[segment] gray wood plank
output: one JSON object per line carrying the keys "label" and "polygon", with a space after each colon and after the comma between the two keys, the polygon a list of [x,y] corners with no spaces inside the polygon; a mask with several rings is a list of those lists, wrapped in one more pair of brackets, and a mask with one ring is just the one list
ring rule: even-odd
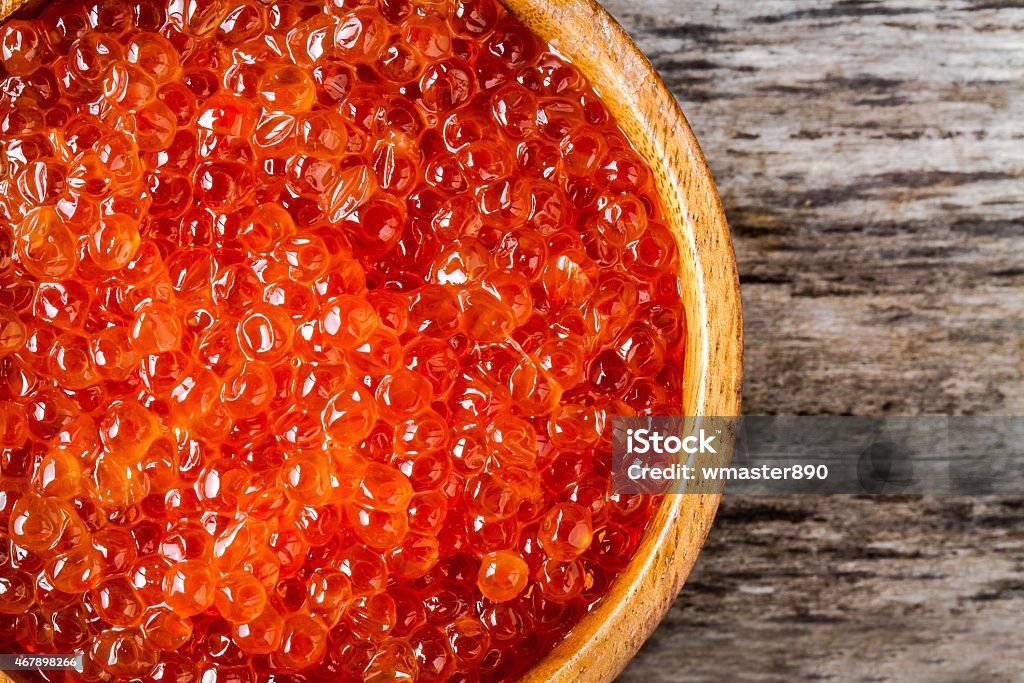
{"label": "gray wood plank", "polygon": [[[638,41],[678,97],[706,153],[722,194],[736,242],[744,293],[747,373],[744,409],[749,414],[1024,414],[1024,4],[1016,0],[836,0],[605,0],[606,7]],[[862,498],[727,497],[697,569],[663,625],[623,675],[621,681],[1024,681],[1024,646],[1018,633],[1024,602],[1024,497],[952,498],[932,497]]]}

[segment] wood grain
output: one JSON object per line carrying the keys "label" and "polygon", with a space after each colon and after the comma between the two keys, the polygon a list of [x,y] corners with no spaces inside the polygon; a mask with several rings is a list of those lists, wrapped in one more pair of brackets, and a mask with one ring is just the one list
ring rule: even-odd
{"label": "wood grain", "polygon": [[0,19],[4,19],[14,12],[24,4],[25,0],[0,0]]}
{"label": "wood grain", "polygon": [[[854,1],[605,0],[605,6],[637,40],[681,102],[708,158],[733,230],[743,287],[746,341],[745,414],[1024,414],[1024,2]],[[727,494],[698,566],[662,626],[620,678],[625,683],[735,681],[1024,681],[1019,619],[1024,603],[1024,498],[731,497]]]}

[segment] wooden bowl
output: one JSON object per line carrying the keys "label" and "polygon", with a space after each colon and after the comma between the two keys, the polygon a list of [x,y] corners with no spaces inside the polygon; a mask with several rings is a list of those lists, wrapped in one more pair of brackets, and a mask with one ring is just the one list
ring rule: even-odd
{"label": "wooden bowl", "polygon": [[[701,150],[679,106],[654,69],[623,29],[593,0],[501,0],[511,12],[573,62],[590,79],[628,137],[653,170],[666,214],[681,251],[681,275],[687,319],[683,408],[686,415],[731,416],[739,414],[742,374],[742,319],[738,275],[730,235],[719,196]],[[703,494],[666,495],[635,556],[599,604],[523,679],[523,683],[602,683],[612,680],[625,666],[658,624],[681,589],[696,560],[717,511],[720,496]],[[0,20],[24,4],[24,0],[0,0]]]}
{"label": "wooden bowl", "polygon": [[[738,274],[727,222],[710,172],[693,133],[677,103],[648,60],[619,25],[594,0],[501,0],[523,23],[571,60],[590,80],[626,134],[654,171],[660,196],[681,251],[681,277],[687,318],[683,408],[685,415],[730,416],[739,415],[742,377],[742,318]],[[598,605],[523,679],[523,683],[605,683],[619,674],[661,620],[682,587],[697,558],[717,510],[720,495],[690,494],[666,496],[634,557]]]}

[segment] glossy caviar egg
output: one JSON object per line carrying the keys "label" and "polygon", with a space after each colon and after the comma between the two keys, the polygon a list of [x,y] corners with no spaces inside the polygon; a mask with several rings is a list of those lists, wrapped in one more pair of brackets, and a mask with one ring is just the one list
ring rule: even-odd
{"label": "glossy caviar egg", "polygon": [[518,679],[599,601],[638,547],[657,500],[616,494],[611,488],[609,446],[612,415],[678,413],[682,394],[685,323],[678,278],[680,256],[648,168],[620,131],[582,74],[492,0],[174,0],[58,0],[40,13],[0,24],[0,609],[2,651],[85,652],[84,680],[95,682],[509,681]]}
{"label": "glossy caviar egg", "polygon": [[500,550],[484,555],[481,559],[481,564],[477,584],[482,594],[489,599],[498,602],[506,602],[518,596],[526,586],[529,580],[529,568],[525,561],[513,552],[505,550]]}

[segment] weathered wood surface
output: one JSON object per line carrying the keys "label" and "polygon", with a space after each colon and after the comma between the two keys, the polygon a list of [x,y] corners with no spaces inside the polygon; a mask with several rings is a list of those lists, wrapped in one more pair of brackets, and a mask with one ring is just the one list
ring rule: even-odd
{"label": "weathered wood surface", "polygon": [[[1017,0],[887,1],[606,0],[606,7],[639,42],[680,100],[714,171],[733,229],[744,289],[747,374],[744,410],[749,414],[1024,414],[1024,4]],[[697,569],[667,619],[620,679],[625,683],[693,681],[1024,681],[1024,498],[727,497]]]}

